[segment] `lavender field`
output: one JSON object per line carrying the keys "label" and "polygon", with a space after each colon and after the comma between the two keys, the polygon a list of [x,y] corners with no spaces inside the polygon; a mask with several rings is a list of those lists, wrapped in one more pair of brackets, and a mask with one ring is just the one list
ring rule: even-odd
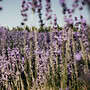
{"label": "lavender field", "polygon": [[[30,31],[24,30],[20,31],[18,30],[14,30],[10,31],[2,27],[0,29],[0,74],[1,72],[0,77],[1,77],[0,82],[0,86],[1,90],[32,90],[30,89],[35,90],[39,88],[39,90],[60,90],[58,89],[62,88],[62,90],[69,90],[67,89],[74,90],[86,90],[87,86],[90,88],[88,84],[90,84],[88,80],[89,79],[90,79],[90,72],[89,74],[90,62],[89,43],[87,35],[87,32],[83,31],[84,32],[78,31],[72,31],[74,30],[67,26],[62,29],[63,30],[59,30],[53,31],[51,28],[51,31],[43,32],[39,32],[35,29],[34,31],[34,29]],[[86,74],[86,76],[83,75]]]}
{"label": "lavender field", "polygon": [[[60,0],[60,4],[62,7],[63,15],[65,16],[64,19],[66,23],[63,27],[60,27],[57,23],[57,19],[56,15],[55,15],[53,27],[51,26],[46,27],[43,22],[41,10],[42,10],[42,0],[32,0],[30,1],[26,0],[22,0],[22,9],[21,14],[24,18],[21,23],[24,27],[14,27],[11,31],[10,29],[3,26],[0,26],[0,90],[90,90],[90,35],[90,29],[84,17],[81,15],[79,19],[75,15],[74,20],[72,19],[72,15],[74,12],[76,6],[77,8],[80,4],[77,4],[82,2],[82,6],[78,9],[81,10],[83,9],[84,2],[90,9],[89,4],[90,4],[90,0],[73,0],[73,9],[68,9],[66,6],[65,0]],[[39,16],[40,21],[39,24],[40,24],[40,28],[26,26],[25,24],[28,18],[26,13],[24,12],[27,11],[29,7],[27,8],[23,6],[28,4],[25,3],[27,2],[33,7],[31,8],[35,14],[37,11]],[[52,20],[51,13],[51,8],[50,6],[51,0],[45,0],[47,4],[46,10],[47,16],[46,14],[47,20],[48,21]],[[66,17],[66,13],[68,13],[69,17]],[[38,4],[35,3],[37,2]]]}

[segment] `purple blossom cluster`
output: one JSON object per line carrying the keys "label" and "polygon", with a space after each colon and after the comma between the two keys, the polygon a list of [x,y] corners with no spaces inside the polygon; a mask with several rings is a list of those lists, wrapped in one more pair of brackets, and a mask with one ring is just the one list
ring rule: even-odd
{"label": "purple blossom cluster", "polygon": [[[83,16],[82,14],[80,17],[80,18],[76,16],[76,18],[75,16],[73,20],[73,17],[72,17],[76,10],[76,8],[80,11],[82,11],[85,5],[89,3],[89,1],[87,0],[73,0],[72,7],[70,8],[68,7],[68,3],[67,5],[65,0],[60,0],[60,3],[62,7],[64,16],[64,20],[66,23],[67,24],[74,26],[78,27],[76,28],[79,29],[81,23],[85,23],[82,25],[86,25],[86,21],[84,17]],[[81,20],[81,21],[80,22],[80,20]]]}
{"label": "purple blossom cluster", "polygon": [[50,13],[52,12],[51,7],[51,0],[46,0],[46,14],[47,20],[51,19],[52,17]]}
{"label": "purple blossom cluster", "polygon": [[28,12],[29,7],[28,2],[26,0],[22,0],[22,6],[21,4],[22,9],[21,10],[21,14],[23,18],[23,20],[21,24],[22,25],[24,25],[24,21],[25,23],[28,19],[27,10]]}

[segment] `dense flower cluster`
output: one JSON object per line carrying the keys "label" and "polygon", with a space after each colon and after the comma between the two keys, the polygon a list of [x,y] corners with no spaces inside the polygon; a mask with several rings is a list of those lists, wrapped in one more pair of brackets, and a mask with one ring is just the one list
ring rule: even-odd
{"label": "dense flower cluster", "polygon": [[[64,80],[67,82],[66,86],[67,86],[66,88],[70,87],[69,85],[70,80],[72,80],[72,75],[76,75],[77,78],[80,73],[75,68],[77,67],[78,70],[82,68],[78,66],[76,66],[80,61],[84,62],[83,66],[82,67],[84,68],[83,71],[84,73],[87,69],[88,71],[88,65],[90,57],[88,52],[87,51],[89,52],[89,47],[85,51],[85,48],[87,48],[88,42],[87,36],[85,32],[84,33],[84,29],[82,33],[84,34],[79,34],[82,32],[77,31],[73,31],[70,26],[66,26],[62,29],[64,30],[58,31],[58,30],[51,32],[41,32],[33,31],[21,30],[23,31],[14,30],[10,31],[2,27],[0,29],[0,84],[1,82],[0,87],[3,87],[3,84],[4,86],[7,81],[9,86],[9,82],[13,83],[12,82],[13,79],[16,84],[19,76],[20,77],[22,78],[22,75],[29,78],[31,81],[28,81],[26,80],[28,84],[24,84],[26,85],[30,84],[31,88],[32,88],[35,83],[36,87],[37,88],[42,87],[47,83],[51,85],[50,82],[53,84],[57,84],[56,80],[54,83],[55,77],[58,81],[59,79],[58,83],[64,83],[63,81],[67,76],[67,80]],[[64,88],[63,87],[59,85],[59,86],[56,87]],[[16,87],[17,84],[13,85]],[[59,78],[62,78],[60,81]],[[83,40],[85,39],[86,41]],[[76,61],[76,65],[75,63]]]}

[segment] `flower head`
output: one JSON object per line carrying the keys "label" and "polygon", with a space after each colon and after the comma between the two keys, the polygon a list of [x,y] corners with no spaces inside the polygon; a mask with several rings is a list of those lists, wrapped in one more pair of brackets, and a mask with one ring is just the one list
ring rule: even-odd
{"label": "flower head", "polygon": [[77,53],[76,53],[74,57],[76,61],[80,61],[82,56],[81,53],[81,52]]}

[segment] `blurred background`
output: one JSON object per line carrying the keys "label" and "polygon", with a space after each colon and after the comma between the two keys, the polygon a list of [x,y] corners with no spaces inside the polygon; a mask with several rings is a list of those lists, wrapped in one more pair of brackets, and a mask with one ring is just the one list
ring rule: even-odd
{"label": "blurred background", "polygon": [[[18,26],[20,26],[20,24],[22,20],[21,11],[20,13],[22,0],[2,0],[4,1],[0,2],[0,4],[3,8],[3,9],[0,13],[0,24],[1,26],[5,26],[10,28]],[[61,8],[59,0],[51,0],[51,7],[53,12],[52,13],[52,18],[54,14],[56,14],[57,20],[57,22],[61,27],[65,24],[64,19],[62,12],[62,6]],[[28,22],[27,20],[26,24],[31,27],[32,26],[40,27],[39,26],[39,22],[38,24],[39,18],[38,20],[38,15],[37,13],[33,14],[32,10],[29,10],[28,13]],[[88,6],[84,6],[84,10],[83,11],[79,11],[78,8],[76,10],[73,16],[74,18],[74,16],[78,16],[78,18],[81,14],[82,15],[86,18],[88,25],[90,25],[90,15],[89,17],[90,13],[90,3],[88,3]],[[42,13],[43,20],[46,26],[50,24],[46,21],[45,12],[45,4],[46,6],[45,0],[41,0],[44,2],[42,2],[43,6]],[[66,2],[69,8],[70,6],[71,8],[72,1],[74,0],[66,0]]]}

